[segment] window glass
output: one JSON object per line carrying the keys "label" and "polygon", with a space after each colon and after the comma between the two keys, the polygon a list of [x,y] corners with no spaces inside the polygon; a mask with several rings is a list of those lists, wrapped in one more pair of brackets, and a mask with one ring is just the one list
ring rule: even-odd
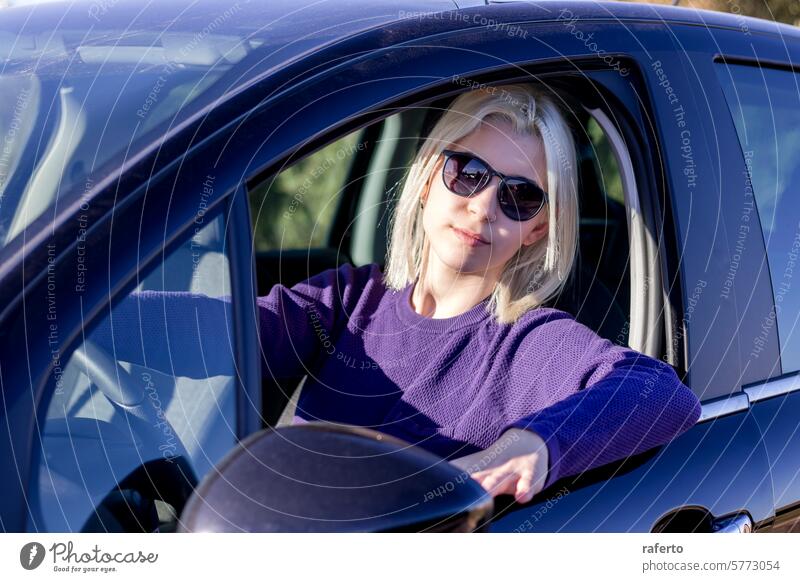
{"label": "window glass", "polygon": [[254,228],[254,243],[257,252],[276,250],[304,249],[326,247],[342,191],[345,187],[350,167],[357,153],[365,148],[361,140],[362,131],[358,131],[347,135],[278,173],[250,191],[249,197]]}
{"label": "window glass", "polygon": [[[800,183],[800,93],[797,76],[793,72],[743,65],[728,65],[720,64],[717,69],[744,154],[746,172],[743,181],[747,190],[754,198],[765,241],[775,303],[773,315],[764,325],[772,327],[776,321],[781,348],[782,367],[784,373],[800,369],[800,334],[796,331],[797,320],[800,315],[800,291],[795,280],[800,273],[800,204],[798,200],[798,187]],[[742,217],[745,226],[750,212],[744,207]]]}
{"label": "window glass", "polygon": [[[224,244],[224,216],[198,218],[189,238],[141,281],[134,291],[110,311],[110,315],[93,327],[83,343],[71,354],[47,407],[41,435],[41,451],[34,495],[38,509],[30,527],[40,531],[149,531],[173,527],[179,508],[162,500],[181,497],[182,473],[190,476],[189,482],[201,479],[236,443],[234,350],[219,347],[233,344],[229,263]],[[179,298],[183,305],[200,299],[218,308],[213,312],[193,309],[175,314],[176,302],[166,303],[165,297]],[[208,318],[213,317],[215,333],[208,334]],[[203,335],[199,333],[201,315],[205,319]]]}
{"label": "window glass", "polygon": [[[429,108],[421,107],[402,111],[383,119],[369,151],[370,157],[363,176],[351,170],[352,160],[366,148],[364,131],[348,134],[312,155],[284,169],[250,190],[251,215],[254,223],[259,294],[265,295],[274,284],[292,285],[328,268],[336,268],[343,262],[384,265],[392,211],[421,140],[448,104],[441,103]],[[630,287],[628,226],[620,168],[606,133],[588,113],[579,110],[580,124],[576,129],[580,216],[580,245],[573,284],[554,301],[553,305],[568,312],[603,336],[627,346],[629,335]],[[360,196],[348,223],[350,241],[332,240],[331,226],[338,209],[347,179],[359,181]]]}
{"label": "window glass", "polygon": [[0,26],[0,51],[5,63],[0,74],[0,98],[6,106],[0,110],[0,135],[4,145],[0,154],[0,248],[18,236],[37,218],[71,192],[86,192],[104,177],[98,169],[115,158],[122,164],[151,143],[155,136],[177,126],[195,101],[202,102],[216,81],[257,46],[254,40],[216,34],[189,34],[177,31],[156,33],[118,28],[105,29],[99,22],[89,30],[70,30],[65,25],[47,34],[3,31]]}

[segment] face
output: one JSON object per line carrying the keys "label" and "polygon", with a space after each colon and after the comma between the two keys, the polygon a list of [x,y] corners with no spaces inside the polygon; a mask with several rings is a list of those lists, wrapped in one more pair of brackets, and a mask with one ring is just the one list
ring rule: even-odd
{"label": "face", "polygon": [[[468,198],[459,196],[449,191],[442,180],[442,166],[445,158],[441,156],[432,175],[426,197],[424,194],[423,227],[430,244],[430,264],[432,268],[444,268],[463,275],[480,275],[496,282],[507,262],[519,252],[522,247],[535,244],[547,235],[548,219],[547,205],[533,218],[527,221],[519,222],[507,217],[499,207],[497,196],[500,178],[495,175],[484,189]],[[490,124],[483,123],[472,133],[444,149],[473,153],[486,162],[496,171],[508,177],[522,177],[534,181],[547,191],[547,169],[544,147],[539,137],[515,134],[509,122]]]}

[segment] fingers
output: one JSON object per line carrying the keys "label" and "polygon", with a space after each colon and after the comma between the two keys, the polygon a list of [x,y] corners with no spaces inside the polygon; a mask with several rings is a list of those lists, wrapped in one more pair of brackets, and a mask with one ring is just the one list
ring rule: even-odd
{"label": "fingers", "polygon": [[515,491],[515,498],[518,503],[526,503],[531,500],[534,494],[533,479],[533,471],[524,471],[517,481]]}
{"label": "fingers", "polygon": [[493,496],[504,494],[513,495],[518,503],[526,503],[532,499],[535,493],[533,470],[528,467],[520,467],[510,462],[499,467],[477,472],[471,476],[477,481]]}
{"label": "fingers", "polygon": [[513,494],[516,483],[516,474],[510,471],[504,471],[499,468],[486,471],[487,474],[477,479],[485,489],[493,496],[504,494]]}

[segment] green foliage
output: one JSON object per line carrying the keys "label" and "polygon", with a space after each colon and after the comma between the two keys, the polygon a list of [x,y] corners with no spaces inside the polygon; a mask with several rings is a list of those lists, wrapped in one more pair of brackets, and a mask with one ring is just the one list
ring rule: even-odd
{"label": "green foliage", "polygon": [[280,249],[306,249],[326,246],[331,226],[349,170],[361,133],[355,132],[325,147],[266,180],[250,192],[249,198],[254,230],[254,239],[256,251]]}
{"label": "green foliage", "polygon": [[[680,0],[679,6],[690,8],[709,9],[739,15],[749,16],[782,23],[797,25],[800,20],[800,2],[796,0]],[[622,0],[659,4],[673,4],[672,0]]]}
{"label": "green foliage", "polygon": [[587,131],[589,135],[599,167],[599,176],[603,189],[608,197],[624,205],[625,204],[619,167],[612,151],[606,135],[594,119],[590,119],[587,125]]}

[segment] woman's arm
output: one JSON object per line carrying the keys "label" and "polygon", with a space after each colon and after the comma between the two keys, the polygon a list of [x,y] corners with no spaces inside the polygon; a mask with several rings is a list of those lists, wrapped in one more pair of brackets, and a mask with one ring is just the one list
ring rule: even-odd
{"label": "woman's arm", "polygon": [[543,409],[510,424],[508,428],[518,428],[533,431],[547,444],[549,459],[548,473],[544,488],[563,477],[576,474],[639,453],[668,442],[693,426],[700,416],[700,405],[698,399],[688,387],[681,383],[672,367],[665,363],[630,350],[609,350],[605,360],[613,368],[601,378],[579,391]]}
{"label": "woman's arm", "polygon": [[[523,337],[509,343],[513,344],[508,381],[502,392],[509,420],[495,446],[506,441],[521,429],[537,438],[526,438],[473,475],[495,494],[504,493],[514,494],[524,503],[534,494],[561,478],[636,454],[668,442],[695,424],[700,414],[700,402],[689,388],[682,384],[671,366],[602,338],[564,313],[548,310],[553,316]],[[458,462],[475,462],[472,457]]]}
{"label": "woman's arm", "polygon": [[[168,374],[196,378],[234,374],[234,351],[230,297],[214,298],[188,292],[143,291],[131,294],[113,309],[110,317],[106,317],[88,337],[118,360],[141,364]],[[364,289],[370,281],[379,280],[381,275],[377,264],[359,268],[345,265],[336,270],[328,270],[290,288],[276,284],[267,296],[257,297],[262,358],[265,364],[263,373],[279,378],[302,376],[311,368],[327,342],[335,341]]]}
{"label": "woman's arm", "polygon": [[262,358],[265,364],[263,373],[278,378],[291,378],[305,375],[321,357],[329,354],[359,303],[380,296],[382,274],[377,263],[356,268],[346,264],[337,269],[330,269],[290,288],[280,285],[275,285],[268,295],[257,298],[262,349]]}

